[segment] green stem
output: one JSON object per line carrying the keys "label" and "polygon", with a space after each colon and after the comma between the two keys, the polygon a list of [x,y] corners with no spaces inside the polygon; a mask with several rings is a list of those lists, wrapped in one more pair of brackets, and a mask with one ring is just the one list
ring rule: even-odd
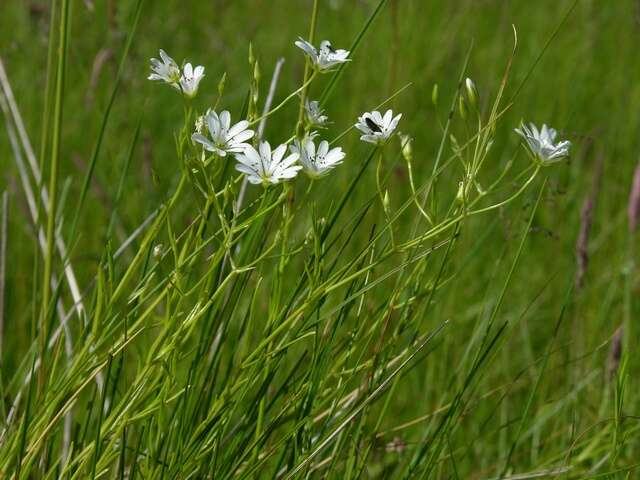
{"label": "green stem", "polygon": [[58,171],[60,152],[61,135],[63,112],[63,104],[66,58],[69,5],[68,0],[61,0],[60,34],[58,48],[58,61],[56,75],[55,100],[49,185],[49,202],[47,216],[46,245],[44,264],[43,285],[40,332],[41,362],[40,376],[41,382],[45,377],[45,368],[46,363],[43,358],[47,343],[46,339],[47,335],[46,328],[51,292],[52,267],[54,254],[55,221],[57,205]]}
{"label": "green stem", "polygon": [[[373,22],[382,10],[387,1],[388,0],[380,0],[378,4],[367,20],[360,32],[359,32],[350,48],[350,53],[349,58],[353,58],[353,56]],[[320,106],[324,106],[331,94],[347,63],[342,63],[335,72],[325,89],[320,98]]]}
{"label": "green stem", "polygon": [[[447,230],[453,225],[464,218],[483,213],[499,208],[511,202],[521,195],[536,177],[541,167],[537,166],[535,171],[520,189],[508,198],[498,203],[476,210],[466,210],[461,214],[449,220],[442,222],[424,234],[399,246],[403,250],[418,245],[422,242],[439,234]],[[482,197],[482,196],[475,199],[468,204],[468,208],[473,207]],[[394,216],[392,221],[395,221],[398,217]]]}
{"label": "green stem", "polygon": [[137,267],[142,261],[146,255],[147,250],[155,238],[162,224],[180,195],[185,185],[187,178],[187,174],[183,173],[174,193],[168,202],[166,206],[157,216],[152,226],[145,237],[136,255],[129,265],[120,282],[114,292],[109,303],[114,304],[119,300],[132,277]]}
{"label": "green stem", "polygon": [[[305,102],[307,95],[309,80],[315,75],[311,75],[311,62],[309,58],[307,58],[305,64],[303,88],[302,89],[299,108],[298,120],[296,128],[297,136],[303,137],[304,126],[303,126]],[[317,21],[318,5],[319,4],[318,0],[314,0],[312,11],[309,34],[308,37],[308,42],[312,44],[314,40]]]}
{"label": "green stem", "polygon": [[[51,0],[51,11],[50,28],[49,41],[47,57],[47,71],[45,87],[45,99],[43,112],[40,151],[39,159],[41,173],[44,169],[44,164],[47,147],[47,143],[49,139],[49,122],[51,114],[51,96],[52,78],[54,71],[53,65],[54,53],[54,38],[56,15],[56,0]],[[42,185],[38,184],[38,190],[41,190]]]}
{"label": "green stem", "polygon": [[268,112],[256,119],[250,122],[250,126],[254,125],[258,123],[265,118],[266,118],[275,113],[279,110],[285,105],[294,97],[300,93],[312,82],[316,75],[315,71],[308,80],[299,88],[286,97],[282,102]]}

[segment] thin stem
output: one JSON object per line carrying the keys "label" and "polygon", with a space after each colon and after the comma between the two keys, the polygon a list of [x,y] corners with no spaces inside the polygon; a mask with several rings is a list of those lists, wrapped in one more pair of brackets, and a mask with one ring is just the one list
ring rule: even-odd
{"label": "thin stem", "polygon": [[[459,221],[464,218],[494,210],[511,202],[521,195],[535,178],[540,170],[540,166],[537,166],[535,171],[522,187],[511,196],[501,202],[476,210],[467,211],[449,220],[442,222],[421,236],[409,241],[402,245],[400,245],[400,249],[403,250],[418,245],[422,242],[443,232]],[[468,206],[470,208],[478,202],[483,197],[481,196],[472,201]],[[392,219],[392,221],[396,221],[397,216]]]}
{"label": "thin stem", "polygon": [[[50,6],[51,12],[49,40],[47,56],[47,62],[45,90],[41,138],[40,153],[39,157],[41,171],[44,165],[48,139],[49,135],[49,122],[51,114],[51,94],[52,78],[54,70],[53,68],[54,50],[54,38],[56,15],[56,0],[52,0]],[[38,184],[38,190],[42,186]]]}
{"label": "thin stem", "polygon": [[391,223],[388,210],[388,206],[385,201],[385,192],[382,191],[381,172],[384,158],[383,153],[383,149],[380,149],[379,152],[378,162],[376,168],[376,183],[378,194],[381,204],[385,218],[388,224],[389,233],[392,246],[393,249],[395,249],[395,240],[393,232],[393,227]]}
{"label": "thin stem", "polygon": [[184,173],[181,177],[174,193],[167,203],[163,210],[158,213],[152,226],[142,241],[141,245],[133,260],[129,264],[110,300],[111,304],[115,304],[124,293],[125,289],[132,277],[137,267],[142,261],[145,256],[147,251],[158,232],[164,220],[174,205],[181,193],[186,183],[187,177]]}
{"label": "thin stem", "polygon": [[468,215],[480,214],[500,207],[509,203],[519,196],[528,186],[535,178],[540,170],[540,166],[537,166],[534,172],[521,188],[510,197],[496,204],[480,209],[469,212]]}
{"label": "thin stem", "polygon": [[[58,169],[60,153],[61,133],[63,113],[63,104],[66,58],[69,5],[68,0],[61,1],[60,35],[58,49],[58,62],[56,76],[56,82],[52,146],[50,168],[49,191],[49,205],[46,235],[46,249],[44,266],[40,334],[41,355],[44,355],[46,344],[46,325],[50,301],[52,269],[54,252],[55,230],[55,222],[57,207]],[[45,369],[41,368],[40,375],[42,381],[45,377]]]}
{"label": "thin stem", "polygon": [[283,101],[271,110],[264,114],[260,117],[250,122],[251,126],[256,124],[262,121],[266,117],[270,116],[275,113],[288,103],[291,99],[297,95],[302,91],[312,82],[315,77],[317,73],[315,71],[308,80],[308,81],[299,88],[286,97]]}
{"label": "thin stem", "polygon": [[0,367],[4,365],[3,358],[3,349],[4,323],[5,287],[6,283],[6,259],[7,241],[8,235],[7,231],[8,217],[8,191],[5,190],[2,195],[2,208],[1,206],[2,215],[0,219]]}
{"label": "thin stem", "polygon": [[[303,124],[305,103],[308,89],[308,79],[314,77],[311,74],[311,61],[307,56],[305,64],[303,88],[301,93],[297,126],[296,127],[296,132],[302,136],[301,132],[304,130]],[[319,4],[318,0],[314,0],[312,11],[308,41],[309,43],[313,44],[314,40],[317,21],[318,5]]]}

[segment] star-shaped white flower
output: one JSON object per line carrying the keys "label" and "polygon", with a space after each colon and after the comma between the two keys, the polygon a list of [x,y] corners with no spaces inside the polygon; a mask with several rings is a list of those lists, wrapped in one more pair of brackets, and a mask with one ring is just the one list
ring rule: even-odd
{"label": "star-shaped white flower", "polygon": [[295,177],[302,166],[293,164],[299,159],[299,153],[293,153],[286,157],[284,157],[287,147],[283,144],[272,151],[269,143],[265,141],[260,142],[258,151],[252,146],[247,147],[244,152],[236,155],[236,159],[239,163],[236,166],[236,170],[247,175],[248,181],[253,184],[261,184],[265,185],[278,183]]}
{"label": "star-shaped white flower", "polygon": [[299,154],[299,160],[304,170],[310,178],[318,178],[325,175],[343,161],[345,154],[340,146],[329,150],[329,143],[325,140],[320,142],[317,149],[313,141],[312,137],[305,137],[302,141],[296,140],[290,148],[293,153]]}
{"label": "star-shaped white flower", "polygon": [[309,126],[316,127],[320,127],[326,125],[328,121],[328,117],[324,114],[324,110],[320,108],[318,101],[311,101],[307,99],[305,102],[305,117],[307,122]]}
{"label": "star-shaped white flower", "polygon": [[164,50],[160,49],[160,54],[161,60],[154,58],[151,59],[151,68],[152,72],[147,79],[157,81],[163,81],[173,87],[177,90],[182,92],[185,97],[192,98],[197,94],[199,84],[204,76],[204,66],[199,66],[193,67],[190,63],[186,63],[182,69],[177,64]]}
{"label": "star-shaped white flower", "polygon": [[179,66],[176,63],[164,50],[160,49],[159,51],[161,59],[151,58],[151,68],[152,72],[147,79],[152,80],[156,80],[163,81],[177,88],[179,83],[181,74]]}
{"label": "star-shaped white flower", "polygon": [[572,142],[567,141],[561,141],[556,143],[557,131],[544,124],[540,130],[532,123],[527,126],[523,124],[520,129],[514,131],[524,138],[527,144],[529,150],[534,160],[543,165],[548,165],[559,162],[569,156],[569,150]]}
{"label": "star-shaped white flower", "polygon": [[181,91],[187,98],[193,98],[197,93],[199,84],[204,76],[204,67],[200,66],[192,67],[191,63],[185,63],[182,74],[179,81]]}
{"label": "star-shaped white flower", "polygon": [[397,126],[402,116],[402,113],[394,117],[392,110],[387,110],[383,117],[379,111],[366,112],[359,117],[355,127],[363,133],[360,140],[378,145],[384,144],[391,137]]}
{"label": "star-shaped white flower", "polygon": [[222,111],[219,116],[214,110],[209,110],[204,117],[204,122],[209,134],[209,138],[200,133],[193,133],[192,140],[203,145],[205,149],[223,157],[228,153],[241,153],[250,145],[245,141],[253,137],[255,131],[247,129],[249,122],[245,120],[239,122],[232,126],[230,114],[228,111]]}
{"label": "star-shaped white flower", "polygon": [[349,61],[349,51],[342,49],[335,50],[329,41],[323,40],[320,44],[320,48],[316,49],[312,44],[301,38],[295,42],[295,45],[302,49],[307,55],[311,61],[315,69],[321,73],[331,71],[332,68],[338,65]]}

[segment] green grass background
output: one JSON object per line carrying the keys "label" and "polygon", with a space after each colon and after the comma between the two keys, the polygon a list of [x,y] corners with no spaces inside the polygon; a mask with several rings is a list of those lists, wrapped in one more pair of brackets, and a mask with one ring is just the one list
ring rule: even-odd
{"label": "green grass background", "polygon": [[[329,138],[409,82],[411,86],[392,101],[393,109],[403,113],[401,130],[414,136],[414,175],[420,179],[431,171],[441,137],[439,123],[444,121],[468,49],[472,46],[467,74],[476,82],[484,110],[491,105],[513,46],[513,24],[517,30],[518,45],[505,97],[509,100],[526,78],[511,107],[498,124],[489,171],[505,164],[519,148],[513,129],[522,120],[551,124],[574,143],[571,160],[549,170],[549,182],[499,317],[510,322],[506,336],[474,393],[476,397],[451,439],[458,465],[444,467],[441,478],[452,478],[456,467],[461,478],[485,478],[491,476],[514,431],[534,383],[575,270],[575,248],[582,204],[592,188],[596,162],[602,157],[604,164],[589,243],[589,264],[584,289],[575,292],[538,391],[523,438],[526,446],[515,451],[516,471],[534,470],[569,456],[571,442],[579,437],[576,462],[587,471],[605,456],[612,440],[613,391],[606,372],[610,337],[628,314],[636,331],[626,332],[632,353],[637,351],[638,269],[628,247],[640,238],[628,232],[627,207],[632,175],[640,154],[640,3],[630,0],[579,0],[546,51],[542,52],[574,0],[391,0],[371,28],[325,109],[333,122]],[[286,59],[275,99],[282,98],[302,82],[303,60],[293,41],[307,32],[311,2],[303,0],[146,1],[81,221],[72,261],[82,282],[91,279],[104,248],[104,235],[122,165],[137,123],[141,122],[141,136],[117,213],[118,232],[131,232],[169,191],[178,173],[173,136],[182,119],[182,106],[173,90],[146,80],[149,59],[162,47],[176,59],[204,65],[207,72],[195,105],[202,110],[214,101],[217,82],[226,71],[226,91],[221,104],[237,119],[249,81],[247,58],[249,41],[260,63],[262,101],[277,58]],[[436,295],[433,313],[422,321],[427,329],[446,319],[451,322],[433,354],[399,382],[382,431],[435,411],[447,397],[453,376],[478,321],[488,315],[508,270],[538,188],[531,188],[522,199],[490,217],[475,218],[465,225],[452,262],[459,274],[454,287]],[[73,2],[63,136],[61,179],[70,181],[66,209],[72,210],[108,98],[129,25],[133,1],[87,2]],[[6,0],[0,3],[0,52],[33,143],[38,146],[45,81],[49,6],[45,2]],[[6,136],[0,133],[2,185],[11,192],[5,336],[1,375],[10,378],[30,343],[32,309],[33,233]],[[321,1],[317,37],[331,39],[334,46],[347,48],[378,2],[364,0]],[[332,180],[323,182],[313,195],[321,210],[346,187],[366,149],[352,132],[341,143],[348,156]],[[368,475],[382,475],[382,465],[397,461],[398,453],[385,453],[384,444],[397,436],[412,449],[420,439],[424,421],[381,439]],[[298,112],[293,104],[268,122],[266,137],[274,143],[287,139]],[[631,354],[625,414],[638,415],[638,360]],[[640,451],[636,420],[627,420],[627,448],[616,467],[632,466]],[[399,161],[388,188],[392,204],[407,197],[407,168]],[[354,209],[373,192],[374,174],[368,174],[347,207]],[[105,49],[112,54],[92,83],[96,56]],[[450,184],[440,180],[442,195],[453,195],[457,188],[456,175],[449,175]],[[431,102],[431,90],[437,82],[441,104],[435,110]],[[520,151],[514,162],[528,161]],[[185,219],[191,214],[186,206],[180,210]],[[310,96],[322,90],[315,84]]]}

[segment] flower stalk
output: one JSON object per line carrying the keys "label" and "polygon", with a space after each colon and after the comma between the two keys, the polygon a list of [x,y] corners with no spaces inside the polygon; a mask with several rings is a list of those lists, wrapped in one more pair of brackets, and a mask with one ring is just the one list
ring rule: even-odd
{"label": "flower stalk", "polygon": [[[304,121],[305,103],[307,96],[308,86],[310,82],[309,80],[313,78],[311,74],[312,65],[310,59],[306,57],[305,65],[303,86],[300,97],[298,120],[296,128],[296,134],[300,139],[304,134]],[[317,21],[319,0],[314,0],[312,10],[309,32],[308,41],[313,44],[315,34]]]}
{"label": "flower stalk", "polygon": [[[44,262],[40,332],[40,357],[42,361],[46,351],[47,335],[47,327],[51,298],[51,285],[54,251],[55,222],[57,209],[58,172],[59,165],[62,123],[63,115],[63,104],[68,33],[69,0],[62,0],[61,4],[60,31],[58,50],[58,61],[56,74],[54,115],[49,180],[49,202],[47,214],[46,245],[46,252]],[[45,362],[43,360],[39,378],[41,388],[46,375]]]}

